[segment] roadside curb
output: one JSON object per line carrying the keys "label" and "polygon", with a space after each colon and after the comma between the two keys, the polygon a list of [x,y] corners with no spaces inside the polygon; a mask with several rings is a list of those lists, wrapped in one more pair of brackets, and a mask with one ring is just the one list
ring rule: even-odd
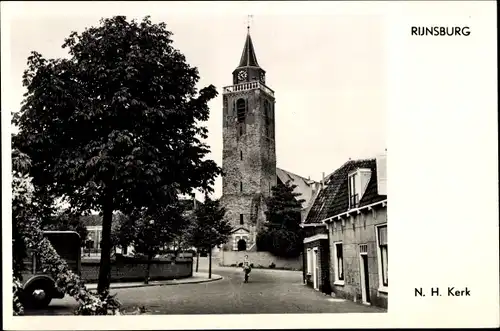
{"label": "roadside curb", "polygon": [[[180,285],[195,284],[212,282],[224,279],[221,275],[212,274],[212,278],[208,279],[208,278],[204,279],[194,280],[189,281],[190,278],[186,278],[185,281],[171,281],[173,280],[150,282],[149,284],[139,283],[130,284],[124,283],[114,283],[110,284],[110,289],[113,290],[125,289],[146,287],[163,286]],[[92,290],[97,289],[97,284],[86,284],[87,289]]]}

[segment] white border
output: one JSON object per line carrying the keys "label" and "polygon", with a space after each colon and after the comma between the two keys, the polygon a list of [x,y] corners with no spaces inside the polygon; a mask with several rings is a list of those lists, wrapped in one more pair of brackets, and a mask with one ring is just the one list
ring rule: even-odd
{"label": "white border", "polygon": [[[10,297],[5,294],[3,302],[5,328],[19,330],[151,329],[160,328],[168,319],[168,329],[192,329],[328,328],[429,327],[494,327],[499,325],[498,212],[498,99],[496,21],[496,2],[487,1],[325,2],[304,2],[172,2],[170,12],[176,14],[222,15],[238,12],[243,17],[249,13],[256,15],[322,15],[330,13],[337,15],[386,15],[387,20],[388,98],[388,147],[391,152],[387,165],[390,178],[387,189],[391,199],[388,217],[402,222],[392,222],[389,229],[393,251],[391,255],[391,297],[388,314],[307,314],[267,315],[128,316],[91,318],[74,316],[9,318],[12,307]],[[1,2],[2,64],[2,96],[8,94],[9,80],[10,39],[9,24],[12,16],[40,17],[87,15],[97,12],[103,17],[117,14],[116,2]],[[11,227],[11,183],[9,110],[4,107],[2,98],[2,180],[3,258],[4,270],[9,270],[12,250],[10,239]],[[472,35],[466,39],[420,37],[409,37],[408,28],[411,24],[420,25],[443,24],[466,24],[472,27]],[[466,298],[414,298],[413,291],[414,286],[446,286],[453,282],[458,286],[472,285],[473,296]],[[136,17],[158,11],[157,3],[120,2],[120,14]],[[407,272],[424,257],[431,274],[414,275]],[[421,196],[427,200],[416,213],[408,213]],[[4,293],[11,293],[11,277],[3,277]],[[462,246],[464,242],[477,249],[472,253]],[[451,246],[454,250],[435,250],[443,245]],[[435,182],[440,182],[441,191],[434,193]],[[464,259],[471,265],[463,269]],[[479,159],[481,171],[470,171],[478,167]],[[477,278],[477,270],[481,270],[481,280]],[[458,178],[461,190],[456,190]],[[442,177],[445,168],[447,176]]]}

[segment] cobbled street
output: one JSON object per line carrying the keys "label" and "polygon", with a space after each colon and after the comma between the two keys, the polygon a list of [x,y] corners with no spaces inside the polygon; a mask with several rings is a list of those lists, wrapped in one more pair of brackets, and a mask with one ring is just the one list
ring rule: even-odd
{"label": "cobbled street", "polygon": [[[125,312],[132,312],[139,306],[145,306],[149,314],[242,314],[315,313],[340,313],[385,312],[385,310],[348,301],[339,300],[315,291],[302,284],[302,273],[298,271],[291,271],[260,269],[253,269],[251,273],[249,283],[243,283],[243,274],[242,269],[213,266],[213,273],[223,276],[224,279],[207,283],[144,287],[112,290],[112,294],[116,292]],[[48,308],[40,311],[27,311],[25,315],[70,315],[76,307],[76,301],[69,296],[63,299],[54,299]],[[199,271],[207,272],[206,261],[201,261]]]}

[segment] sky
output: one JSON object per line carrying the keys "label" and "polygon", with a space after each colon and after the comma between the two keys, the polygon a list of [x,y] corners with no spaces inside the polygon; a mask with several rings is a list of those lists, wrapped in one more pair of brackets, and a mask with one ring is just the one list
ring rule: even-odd
{"label": "sky", "polygon": [[[266,71],[266,84],[276,92],[276,141],[277,167],[319,181],[323,172],[328,175],[349,159],[370,158],[384,152],[386,145],[387,74],[386,65],[386,42],[384,18],[375,14],[359,15],[335,13],[328,14],[310,13],[302,15],[286,15],[275,12],[254,14],[250,22],[250,31],[259,65]],[[157,3],[162,9],[126,17],[140,19],[149,13],[154,23],[165,22],[173,35],[174,47],[184,53],[189,64],[198,67],[200,76],[199,88],[212,84],[218,88],[219,96],[210,102],[210,118],[205,124],[209,130],[207,142],[211,149],[209,157],[222,166],[222,87],[232,84],[232,72],[238,65],[247,32],[248,12],[220,14],[191,12],[182,14],[174,10],[169,15],[168,2]],[[86,27],[97,26],[101,17],[109,17],[114,14],[88,11],[83,15],[31,15],[12,18],[10,28],[10,84],[6,104],[12,110],[18,110],[25,91],[20,81],[30,52],[37,51],[47,58],[66,57],[68,52],[60,46],[72,31],[82,32]],[[213,197],[221,197],[222,180],[217,178]]]}

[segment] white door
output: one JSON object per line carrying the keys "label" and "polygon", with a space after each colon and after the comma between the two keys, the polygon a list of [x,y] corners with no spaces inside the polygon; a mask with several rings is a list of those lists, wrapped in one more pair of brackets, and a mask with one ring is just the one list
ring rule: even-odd
{"label": "white door", "polygon": [[314,289],[318,289],[319,287],[319,280],[318,282],[319,272],[318,253],[318,249],[317,247],[313,249],[313,285]]}

